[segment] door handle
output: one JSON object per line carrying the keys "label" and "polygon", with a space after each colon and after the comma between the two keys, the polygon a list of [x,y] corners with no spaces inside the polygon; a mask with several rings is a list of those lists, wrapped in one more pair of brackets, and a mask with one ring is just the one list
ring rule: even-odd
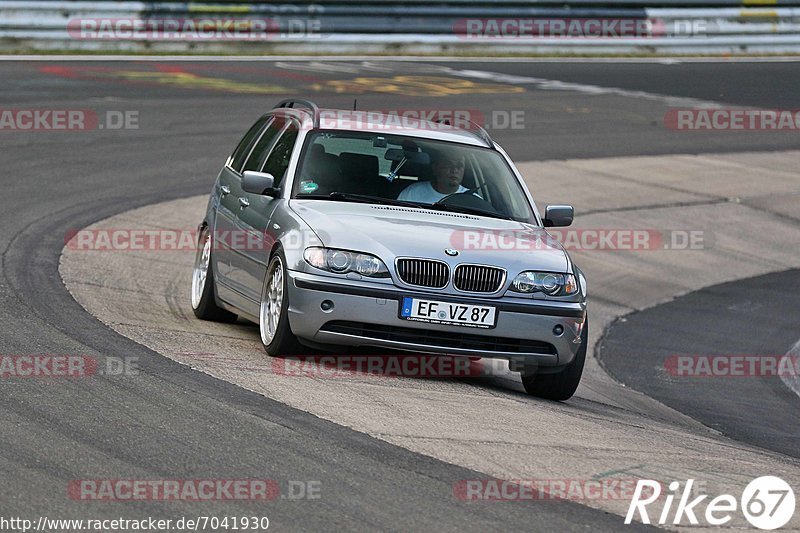
{"label": "door handle", "polygon": [[249,206],[250,204],[249,200],[247,198],[243,197],[239,197],[239,203],[242,208],[245,208]]}
{"label": "door handle", "polygon": [[226,185],[222,185],[220,188],[221,194],[223,196],[230,194],[231,190],[229,189],[231,188]]}

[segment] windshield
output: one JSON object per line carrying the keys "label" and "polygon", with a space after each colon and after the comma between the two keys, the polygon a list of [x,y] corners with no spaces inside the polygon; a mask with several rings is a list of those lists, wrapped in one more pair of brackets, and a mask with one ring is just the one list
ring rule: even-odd
{"label": "windshield", "polygon": [[536,223],[531,207],[519,182],[502,155],[491,149],[399,135],[380,134],[365,132],[320,131],[310,134],[307,138],[292,197],[337,201],[354,201],[376,203],[392,203],[463,212],[525,222]]}

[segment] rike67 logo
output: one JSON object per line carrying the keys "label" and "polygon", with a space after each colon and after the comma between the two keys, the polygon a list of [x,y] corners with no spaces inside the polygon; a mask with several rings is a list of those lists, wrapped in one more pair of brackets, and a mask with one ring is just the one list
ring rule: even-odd
{"label": "rike67 logo", "polygon": [[[751,481],[743,491],[739,500],[729,494],[722,494],[706,502],[708,494],[702,494],[692,499],[694,479],[687,480],[682,490],[680,482],[674,481],[668,485],[669,492],[663,497],[663,506],[656,523],[663,526],[669,522],[674,525],[681,524],[684,518],[692,525],[699,525],[698,517],[702,517],[707,525],[718,526],[729,524],[738,508],[752,527],[764,530],[773,530],[786,525],[795,513],[795,495],[790,485],[782,479],[774,476],[762,476]],[[633,497],[625,518],[625,524],[630,524],[637,513],[644,524],[650,524],[651,520],[647,507],[662,498],[662,485],[656,480],[638,480]],[[678,500],[673,514],[673,502]]]}

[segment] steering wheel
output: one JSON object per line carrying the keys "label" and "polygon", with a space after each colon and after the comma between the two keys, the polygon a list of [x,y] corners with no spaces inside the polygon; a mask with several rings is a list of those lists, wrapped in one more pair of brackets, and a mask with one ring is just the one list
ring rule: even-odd
{"label": "steering wheel", "polygon": [[448,195],[436,202],[439,205],[448,205],[456,207],[474,208],[500,214],[491,203],[481,197],[474,194],[478,189],[469,189],[469,190]]}

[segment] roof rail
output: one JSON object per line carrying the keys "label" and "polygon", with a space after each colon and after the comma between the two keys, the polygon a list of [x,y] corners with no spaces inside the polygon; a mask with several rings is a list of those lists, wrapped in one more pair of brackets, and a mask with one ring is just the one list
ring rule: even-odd
{"label": "roof rail", "polygon": [[276,105],[275,108],[294,108],[298,106],[304,107],[308,109],[312,112],[313,120],[313,127],[318,128],[320,124],[320,109],[314,102],[304,99],[293,99],[292,98],[283,100]]}
{"label": "roof rail", "polygon": [[[489,148],[494,148],[494,143],[488,132],[481,126],[473,121],[469,120],[467,121],[474,127],[474,131],[472,128],[464,130],[474,134],[486,143]],[[442,118],[435,121],[437,123],[446,125],[451,126],[455,128],[457,126],[452,126],[450,119]],[[462,127],[457,129],[463,129]]]}

